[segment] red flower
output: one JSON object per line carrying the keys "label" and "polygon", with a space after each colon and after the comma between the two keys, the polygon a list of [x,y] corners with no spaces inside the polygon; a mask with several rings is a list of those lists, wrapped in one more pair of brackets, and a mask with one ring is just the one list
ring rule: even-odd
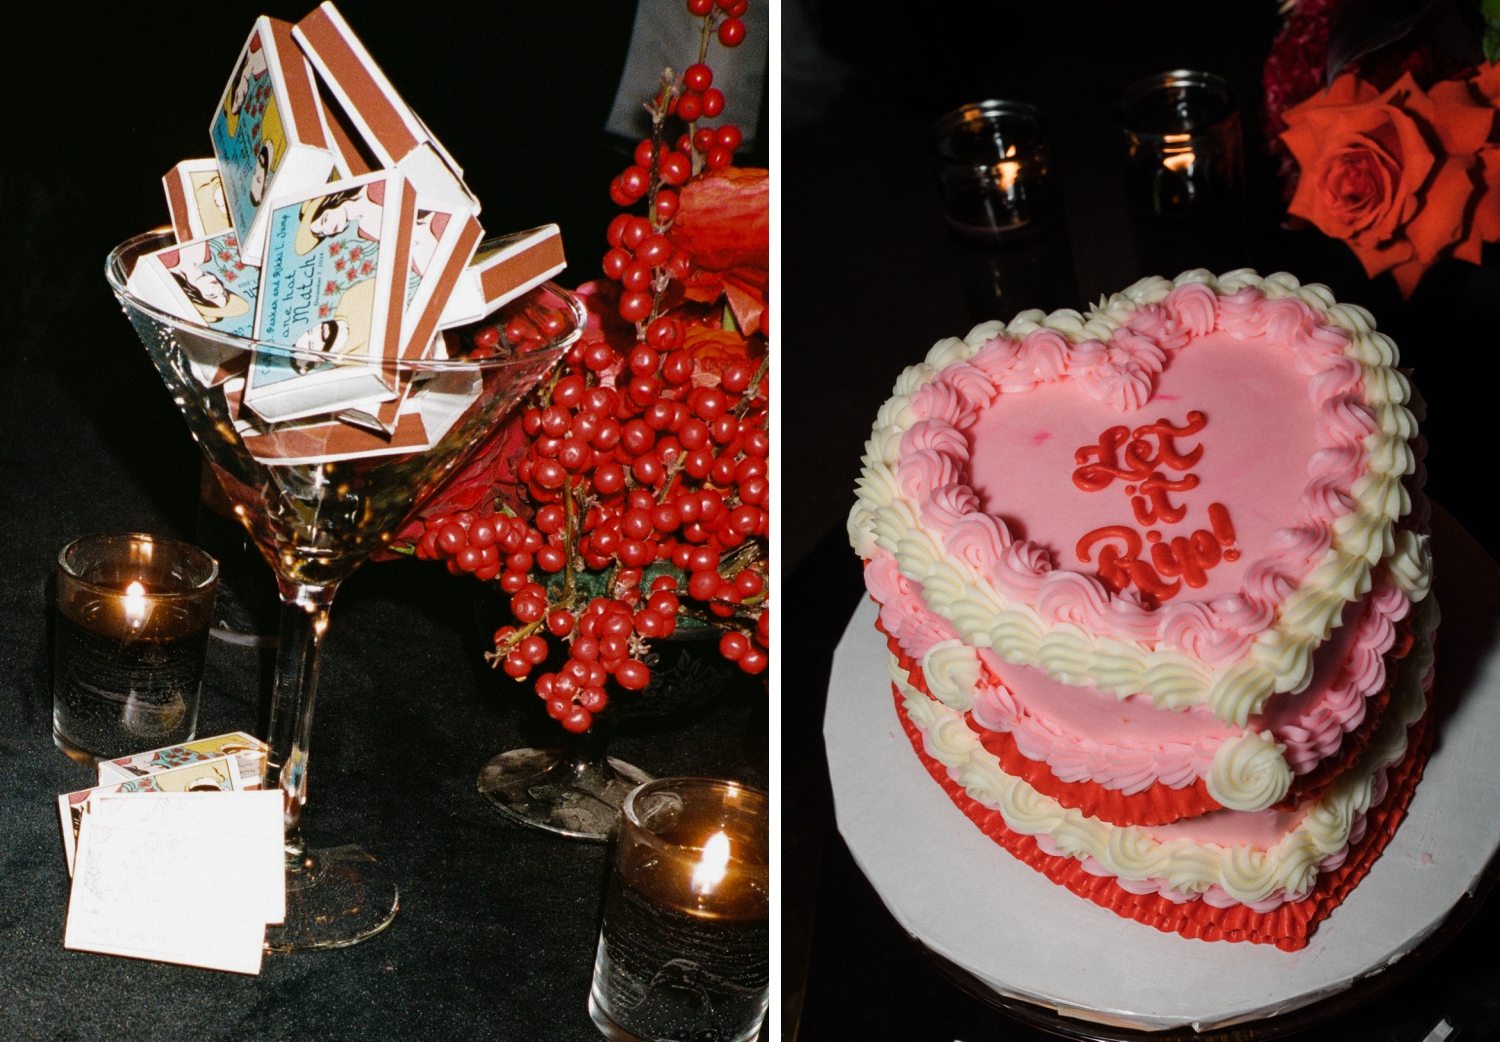
{"label": "red flower", "polygon": [[227,262],[232,259],[233,255],[229,250],[221,250],[218,254],[218,259],[222,262]]}
{"label": "red flower", "polygon": [[363,254],[363,249],[359,246],[354,246],[349,252],[349,258],[351,262],[359,260]]}
{"label": "red flower", "polygon": [[1408,72],[1384,93],[1350,74],[1339,77],[1325,94],[1318,94],[1285,113],[1288,128],[1282,136],[1302,171],[1289,212],[1309,220],[1327,235],[1346,241],[1371,277],[1391,270],[1404,296],[1410,296],[1426,270],[1447,253],[1478,263],[1481,243],[1499,199],[1489,187],[1500,173],[1499,153],[1487,145],[1495,111],[1477,100],[1465,82],[1442,81],[1425,93]]}
{"label": "red flower", "polygon": [[331,280],[325,283],[324,294],[327,295],[332,295],[338,291],[338,284]]}
{"label": "red flower", "polygon": [[343,258],[339,258],[334,261],[335,269],[341,271],[344,269],[346,262]]}
{"label": "red flower", "polygon": [[236,280],[238,276],[236,272],[232,270],[227,270],[223,272],[223,278],[227,281],[232,282]]}
{"label": "red flower", "polygon": [[[359,271],[361,275],[368,275],[372,270],[372,262],[368,261],[365,261],[360,264]],[[355,256],[351,253],[351,259]]]}
{"label": "red flower", "polygon": [[[535,511],[527,499],[516,469],[529,450],[531,441],[526,435],[522,423],[524,409],[517,409],[464,469],[444,485],[439,494],[426,502],[401,531],[392,540],[390,545],[413,544],[422,536],[425,521],[467,511],[479,516],[490,516],[505,506],[519,516],[530,519]],[[386,550],[378,550],[372,556],[372,560],[392,560],[402,555]]]}
{"label": "red flower", "polygon": [[323,303],[319,305],[318,313],[320,318],[326,318],[330,312],[329,304]]}
{"label": "red flower", "polygon": [[767,170],[727,167],[686,184],[680,194],[680,206],[669,235],[675,245],[691,253],[698,268],[682,287],[687,299],[711,304],[724,294],[740,328],[748,335],[761,329],[765,319],[769,239],[769,175]]}
{"label": "red flower", "polygon": [[328,243],[327,248],[330,255],[336,255],[342,250],[342,244],[336,241],[332,241]]}

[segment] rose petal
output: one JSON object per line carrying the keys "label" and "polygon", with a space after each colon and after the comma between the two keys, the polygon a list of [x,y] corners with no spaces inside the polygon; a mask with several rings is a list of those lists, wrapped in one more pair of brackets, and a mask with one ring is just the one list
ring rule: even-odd
{"label": "rose petal", "polygon": [[1471,161],[1450,158],[1444,161],[1427,192],[1425,205],[1414,219],[1406,225],[1404,232],[1414,249],[1417,258],[1429,265],[1435,262],[1439,253],[1462,237],[1464,218],[1474,187],[1467,168]]}
{"label": "rose petal", "polygon": [[1490,148],[1480,152],[1478,156],[1482,166],[1482,176],[1485,188],[1477,206],[1473,223],[1475,233],[1485,242],[1500,241],[1500,148]]}
{"label": "rose petal", "polygon": [[1409,299],[1426,271],[1432,265],[1418,260],[1412,260],[1395,266],[1392,271],[1404,299]]}
{"label": "rose petal", "polygon": [[1492,102],[1500,95],[1500,64],[1487,64],[1479,67],[1479,73],[1469,81],[1478,91],[1484,97]]}
{"label": "rose petal", "polygon": [[1494,124],[1494,109],[1476,102],[1467,83],[1449,80],[1436,84],[1428,94],[1434,109],[1432,124],[1449,156],[1471,155],[1484,147]]}

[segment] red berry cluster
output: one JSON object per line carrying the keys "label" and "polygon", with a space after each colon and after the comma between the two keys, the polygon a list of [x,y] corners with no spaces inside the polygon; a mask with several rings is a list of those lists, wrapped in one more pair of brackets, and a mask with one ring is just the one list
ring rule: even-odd
{"label": "red berry cluster", "polygon": [[746,28],[742,18],[748,8],[748,0],[687,0],[686,6],[690,14],[709,20],[705,30],[705,35],[713,28],[712,18],[716,7],[720,9],[726,17],[718,25],[718,39],[724,47],[734,47],[743,42],[746,34]]}
{"label": "red berry cluster", "polygon": [[[516,353],[526,353],[543,348],[548,342],[563,334],[569,326],[570,318],[562,311],[546,308],[535,302],[530,302],[520,312],[508,315],[503,323],[505,340]],[[502,334],[501,325],[491,322],[475,328],[471,336],[472,347],[467,353],[469,357],[480,358],[493,356],[501,346]]]}
{"label": "red berry cluster", "polygon": [[[546,614],[546,627],[552,634],[569,639],[569,659],[560,669],[540,675],[534,689],[546,704],[548,713],[569,731],[582,732],[592,726],[593,716],[607,707],[609,701],[605,686],[610,676],[623,690],[641,690],[650,683],[650,668],[633,656],[641,651],[639,637],[669,636],[675,630],[679,601],[672,591],[673,576],[660,576],[653,585],[654,591],[642,607],[638,588],[634,591],[637,610],[621,599],[594,598],[578,620],[567,609],[557,608]],[[546,660],[548,652],[545,642],[537,635],[515,640],[516,628],[504,626],[494,634],[498,646],[511,642],[512,650],[504,656],[503,667],[508,674],[519,679]]]}
{"label": "red berry cluster", "polygon": [[415,544],[415,555],[420,559],[445,560],[452,574],[470,573],[482,581],[500,577],[502,587],[513,594],[526,585],[533,563],[548,560],[550,555],[560,553],[543,533],[519,518],[501,514],[477,518],[471,511],[456,514],[426,521],[424,531]]}
{"label": "red berry cluster", "polygon": [[[614,306],[636,333],[592,329],[568,350],[551,382],[538,389],[520,421],[529,443],[515,471],[536,513],[528,522],[506,513],[482,517],[487,507],[429,520],[414,546],[417,557],[446,560],[450,571],[499,581],[518,625],[498,629],[490,661],[520,681],[550,659],[549,633],[567,646],[567,661],[534,681],[550,715],[571,731],[584,732],[609,702],[608,683],[635,692],[650,684],[649,641],[673,636],[681,619],[723,630],[719,651],[748,674],[761,674],[768,667],[769,625],[765,539],[770,521],[766,366],[740,354],[723,363],[725,332],[740,352],[755,351],[719,310],[667,297],[670,286],[694,275],[694,259],[665,235],[681,204],[677,189],[705,171],[729,166],[742,138],[737,127],[698,128],[694,121],[722,113],[724,101],[703,58],[714,27],[725,47],[743,41],[746,0],[689,0],[689,10],[704,20],[699,59],[678,78],[667,76],[652,108],[653,135],[636,148],[635,162],[611,184],[611,196],[623,207],[648,198],[648,215],[619,214],[608,228],[604,272],[623,289]],[[513,344],[552,335],[549,313],[525,313],[499,324]],[[673,114],[688,124],[674,151],[665,144],[664,121]],[[498,344],[500,329],[486,325],[473,339],[481,351]],[[708,364],[695,345],[702,339],[715,344]]]}
{"label": "red berry cluster", "polygon": [[[611,222],[606,236],[611,248],[602,260],[605,277],[621,282],[623,290],[618,306],[620,316],[629,322],[642,322],[649,317],[655,304],[654,294],[658,268],[670,278],[686,279],[693,270],[692,258],[687,252],[674,249],[669,239],[655,230],[647,219],[622,213]],[[670,198],[675,213],[676,195],[663,189],[657,194],[658,206],[663,198]],[[663,342],[662,350],[676,345]],[[603,363],[603,355],[598,355],[595,361]]]}
{"label": "red berry cluster", "polygon": [[[643,322],[655,313],[655,303],[672,280],[686,281],[693,272],[693,258],[685,251],[675,250],[664,234],[681,206],[677,189],[704,169],[717,170],[729,166],[744,137],[738,127],[728,123],[715,128],[698,127],[697,121],[721,116],[725,106],[724,93],[712,86],[714,73],[704,60],[716,18],[720,44],[735,47],[745,38],[743,18],[749,0],[688,0],[688,11],[704,20],[699,59],[674,80],[664,76],[664,86],[653,107],[653,136],[638,143],[631,164],[610,183],[610,199],[623,208],[632,207],[643,198],[648,198],[648,218],[621,215],[610,227],[610,250],[602,262],[605,276],[622,282],[625,289],[619,304],[619,314],[628,322]],[[664,122],[672,114],[688,125],[673,149],[665,145]]]}

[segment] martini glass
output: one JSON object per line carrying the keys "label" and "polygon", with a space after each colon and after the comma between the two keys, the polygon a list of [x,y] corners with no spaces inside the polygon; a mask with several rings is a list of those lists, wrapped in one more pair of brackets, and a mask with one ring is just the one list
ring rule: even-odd
{"label": "martini glass", "polygon": [[232,382],[208,386],[198,374],[242,366],[253,351],[320,364],[328,358],[230,336],[177,319],[133,297],[126,285],[138,257],[174,244],[170,231],[160,230],[130,239],[109,254],[106,277],[240,520],[274,571],[282,604],[278,654],[270,714],[267,786],[278,785],[283,794],[288,894],[285,925],[269,930],[268,947],[285,951],[344,947],[367,939],[388,926],[398,907],[398,888],[388,872],[359,847],[308,849],[299,824],[307,798],[308,753],[319,657],[337,587],[376,549],[388,543],[409,515],[460,466],[579,336],[586,315],[575,297],[549,283],[508,304],[491,322],[503,329],[509,316],[539,309],[552,313],[551,328],[564,327],[548,340],[513,344],[503,338],[489,357],[374,363],[416,386],[461,387],[457,400],[469,402],[436,443],[424,449],[319,463],[285,464],[257,460],[237,429]]}

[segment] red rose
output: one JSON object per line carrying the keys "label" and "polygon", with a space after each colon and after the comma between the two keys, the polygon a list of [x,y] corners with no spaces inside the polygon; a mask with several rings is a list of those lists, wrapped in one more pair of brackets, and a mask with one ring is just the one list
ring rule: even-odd
{"label": "red rose", "polygon": [[1326,234],[1349,244],[1371,278],[1390,269],[1405,296],[1410,296],[1424,272],[1446,253],[1476,261],[1487,222],[1474,220],[1477,212],[1496,202],[1482,174],[1488,162],[1483,158],[1495,111],[1477,99],[1464,82],[1444,81],[1425,93],[1408,73],[1383,93],[1352,75],[1339,76],[1326,94],[1317,94],[1284,113],[1289,128],[1281,135],[1296,159],[1302,173],[1289,212],[1310,221]]}

